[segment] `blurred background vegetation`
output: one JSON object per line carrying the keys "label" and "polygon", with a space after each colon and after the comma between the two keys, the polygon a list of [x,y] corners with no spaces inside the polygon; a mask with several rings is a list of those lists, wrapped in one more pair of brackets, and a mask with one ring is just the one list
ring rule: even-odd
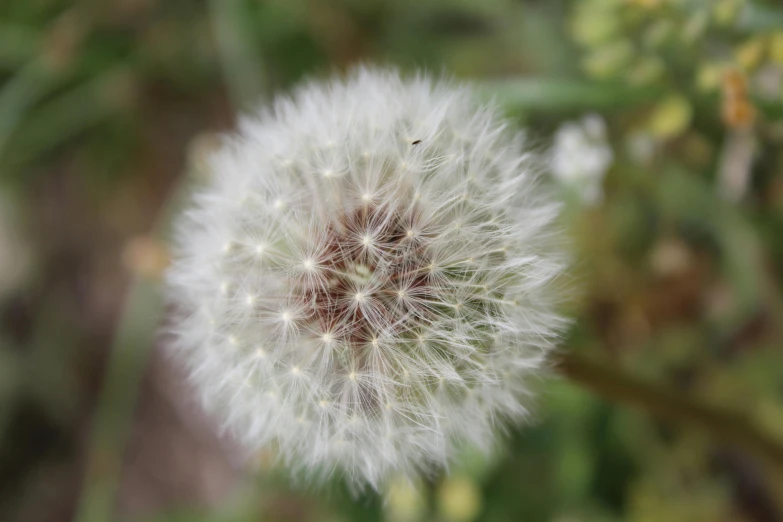
{"label": "blurred background vegetation", "polygon": [[[0,520],[23,521],[418,521],[778,521],[783,515],[783,8],[775,0],[0,0]],[[199,413],[180,373],[162,354],[156,331],[166,312],[159,295],[159,276],[166,263],[166,216],[190,176],[197,176],[219,133],[232,129],[238,112],[249,110],[305,77],[324,75],[362,61],[447,72],[477,85],[552,158],[552,173],[567,203],[563,224],[574,239],[573,294],[565,305],[576,319],[553,366],[554,378],[541,382],[535,425],[511,432],[507,446],[488,462],[467,453],[450,474],[411,486],[395,480],[383,494],[351,499],[337,480],[323,491],[294,487],[266,452],[248,465]]]}

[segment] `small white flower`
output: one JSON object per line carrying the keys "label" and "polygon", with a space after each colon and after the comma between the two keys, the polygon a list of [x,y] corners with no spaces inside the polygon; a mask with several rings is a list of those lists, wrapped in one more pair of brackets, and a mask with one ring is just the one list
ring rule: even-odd
{"label": "small white flower", "polygon": [[462,445],[471,444],[489,451],[500,427],[525,416],[530,374],[538,374],[563,320],[553,312],[554,280],[563,270],[562,256],[553,247],[552,223],[559,209],[539,187],[531,155],[491,107],[476,105],[469,90],[421,76],[405,80],[392,71],[361,68],[344,80],[308,84],[274,104],[273,109],[243,122],[239,133],[210,160],[211,180],[180,221],[177,233],[178,253],[168,275],[171,296],[182,312],[174,324],[177,351],[189,366],[207,407],[251,450],[274,442],[284,463],[318,478],[340,470],[354,487],[380,487],[394,471],[410,476],[446,465]]}
{"label": "small white flower", "polygon": [[590,203],[596,203],[602,199],[602,193],[601,186],[605,175],[613,160],[613,152],[607,141],[605,124],[602,118],[596,114],[589,114],[577,122],[569,122],[562,124],[555,134],[551,160],[552,173],[562,184],[577,190],[584,201]]}

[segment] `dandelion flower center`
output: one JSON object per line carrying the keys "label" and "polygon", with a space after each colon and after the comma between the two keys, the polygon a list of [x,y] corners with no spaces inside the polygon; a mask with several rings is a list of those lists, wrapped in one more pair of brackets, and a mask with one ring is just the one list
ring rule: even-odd
{"label": "dandelion flower center", "polygon": [[[335,342],[357,356],[351,361],[358,369],[365,369],[371,362],[362,348],[380,335],[397,338],[409,337],[422,327],[422,319],[434,317],[434,311],[427,307],[427,298],[436,293],[434,276],[427,268],[433,255],[427,243],[410,241],[405,224],[421,218],[415,208],[405,210],[394,208],[362,207],[341,216],[335,224],[330,225],[320,235],[324,237],[319,259],[315,260],[323,272],[323,279],[295,278],[288,282],[300,306],[307,311],[305,324],[314,332],[340,332],[332,336]],[[371,253],[359,247],[354,240],[355,231],[373,227],[374,248]],[[401,305],[398,299],[409,293],[415,296]],[[364,235],[360,243],[366,244],[368,235]],[[399,290],[402,283],[407,290]]]}

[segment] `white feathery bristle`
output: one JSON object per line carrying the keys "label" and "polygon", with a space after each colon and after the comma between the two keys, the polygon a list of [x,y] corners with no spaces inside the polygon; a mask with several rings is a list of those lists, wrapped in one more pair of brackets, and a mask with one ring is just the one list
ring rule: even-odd
{"label": "white feathery bristle", "polygon": [[529,403],[528,382],[539,373],[564,321],[554,312],[555,282],[564,265],[553,224],[559,208],[540,187],[533,154],[491,107],[476,103],[469,89],[419,75],[407,80],[391,69],[358,68],[344,79],[309,83],[258,116],[248,118],[209,162],[210,179],[179,223],[176,234],[177,254],[168,274],[170,295],[180,312],[173,324],[177,354],[189,367],[208,410],[251,451],[273,442],[286,465],[317,479],[340,471],[354,488],[379,487],[393,474],[413,476],[446,466],[467,443],[489,451],[502,427],[525,417]]}

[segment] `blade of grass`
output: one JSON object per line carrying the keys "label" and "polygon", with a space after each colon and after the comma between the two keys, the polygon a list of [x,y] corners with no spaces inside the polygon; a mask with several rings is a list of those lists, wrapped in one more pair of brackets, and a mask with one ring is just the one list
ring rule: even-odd
{"label": "blade of grass", "polygon": [[0,161],[4,160],[6,146],[10,137],[27,111],[44,93],[51,73],[41,60],[33,60],[16,73],[0,92]]}
{"label": "blade of grass", "polygon": [[18,70],[0,92],[0,161],[3,161],[9,139],[30,108],[56,87],[58,81],[67,76],[79,48],[90,28],[88,2],[82,6],[67,10],[56,18],[43,36],[36,42],[34,55],[22,68]]}
{"label": "blade of grass", "polygon": [[513,78],[508,79],[480,82],[478,86],[480,93],[489,98],[493,98],[510,111],[560,111],[583,110],[615,110],[656,100],[663,93],[657,88],[640,88],[619,84],[605,84],[543,78]]}
{"label": "blade of grass", "polygon": [[[94,424],[83,491],[75,518],[75,522],[100,522],[112,519],[121,475],[123,453],[132,423],[132,413],[136,403],[139,387],[153,342],[156,326],[162,315],[163,304],[156,282],[138,276],[132,284],[109,357],[105,388],[101,395]],[[237,108],[246,107],[260,98],[265,93],[262,63],[259,55],[253,47],[249,34],[244,27],[240,0],[211,0],[211,6],[218,44],[232,101]],[[158,233],[170,223],[169,214],[178,205],[179,197],[186,189],[184,182],[167,205],[156,228]],[[54,112],[67,112],[66,103]]]}
{"label": "blade of grass", "polygon": [[2,22],[0,25],[0,67],[15,69],[32,60],[38,52],[38,43],[41,36],[37,30],[22,26]]}
{"label": "blade of grass", "polygon": [[[164,309],[159,280],[139,274],[131,283],[112,345],[109,352],[103,390],[99,398],[88,448],[87,462],[82,491],[74,520],[78,522],[103,522],[113,520],[117,494],[120,484],[124,452],[133,422],[133,415],[142,381]],[[167,231],[172,213],[179,205],[186,183],[181,183],[163,209],[151,236],[160,240]]]}
{"label": "blade of grass", "polygon": [[130,430],[140,382],[144,372],[155,333],[155,326],[163,307],[157,284],[150,280],[137,279],[132,285],[110,355],[109,366],[105,376],[104,391],[101,396],[96,417],[85,478],[83,495],[75,520],[82,522],[95,522],[112,520],[123,460],[123,449]]}
{"label": "blade of grass", "polygon": [[128,87],[131,72],[125,65],[118,65],[68,90],[32,111],[9,140],[9,149],[14,151],[7,159],[9,167],[14,167],[24,164],[47,153],[76,134],[106,119],[123,108],[124,94]]}
{"label": "blade of grass", "polygon": [[263,62],[259,49],[254,44],[251,31],[246,22],[246,16],[242,0],[210,0],[210,9],[213,22],[216,42],[221,59],[226,83],[228,87],[232,103],[236,109],[245,109],[261,100],[266,91]]}

